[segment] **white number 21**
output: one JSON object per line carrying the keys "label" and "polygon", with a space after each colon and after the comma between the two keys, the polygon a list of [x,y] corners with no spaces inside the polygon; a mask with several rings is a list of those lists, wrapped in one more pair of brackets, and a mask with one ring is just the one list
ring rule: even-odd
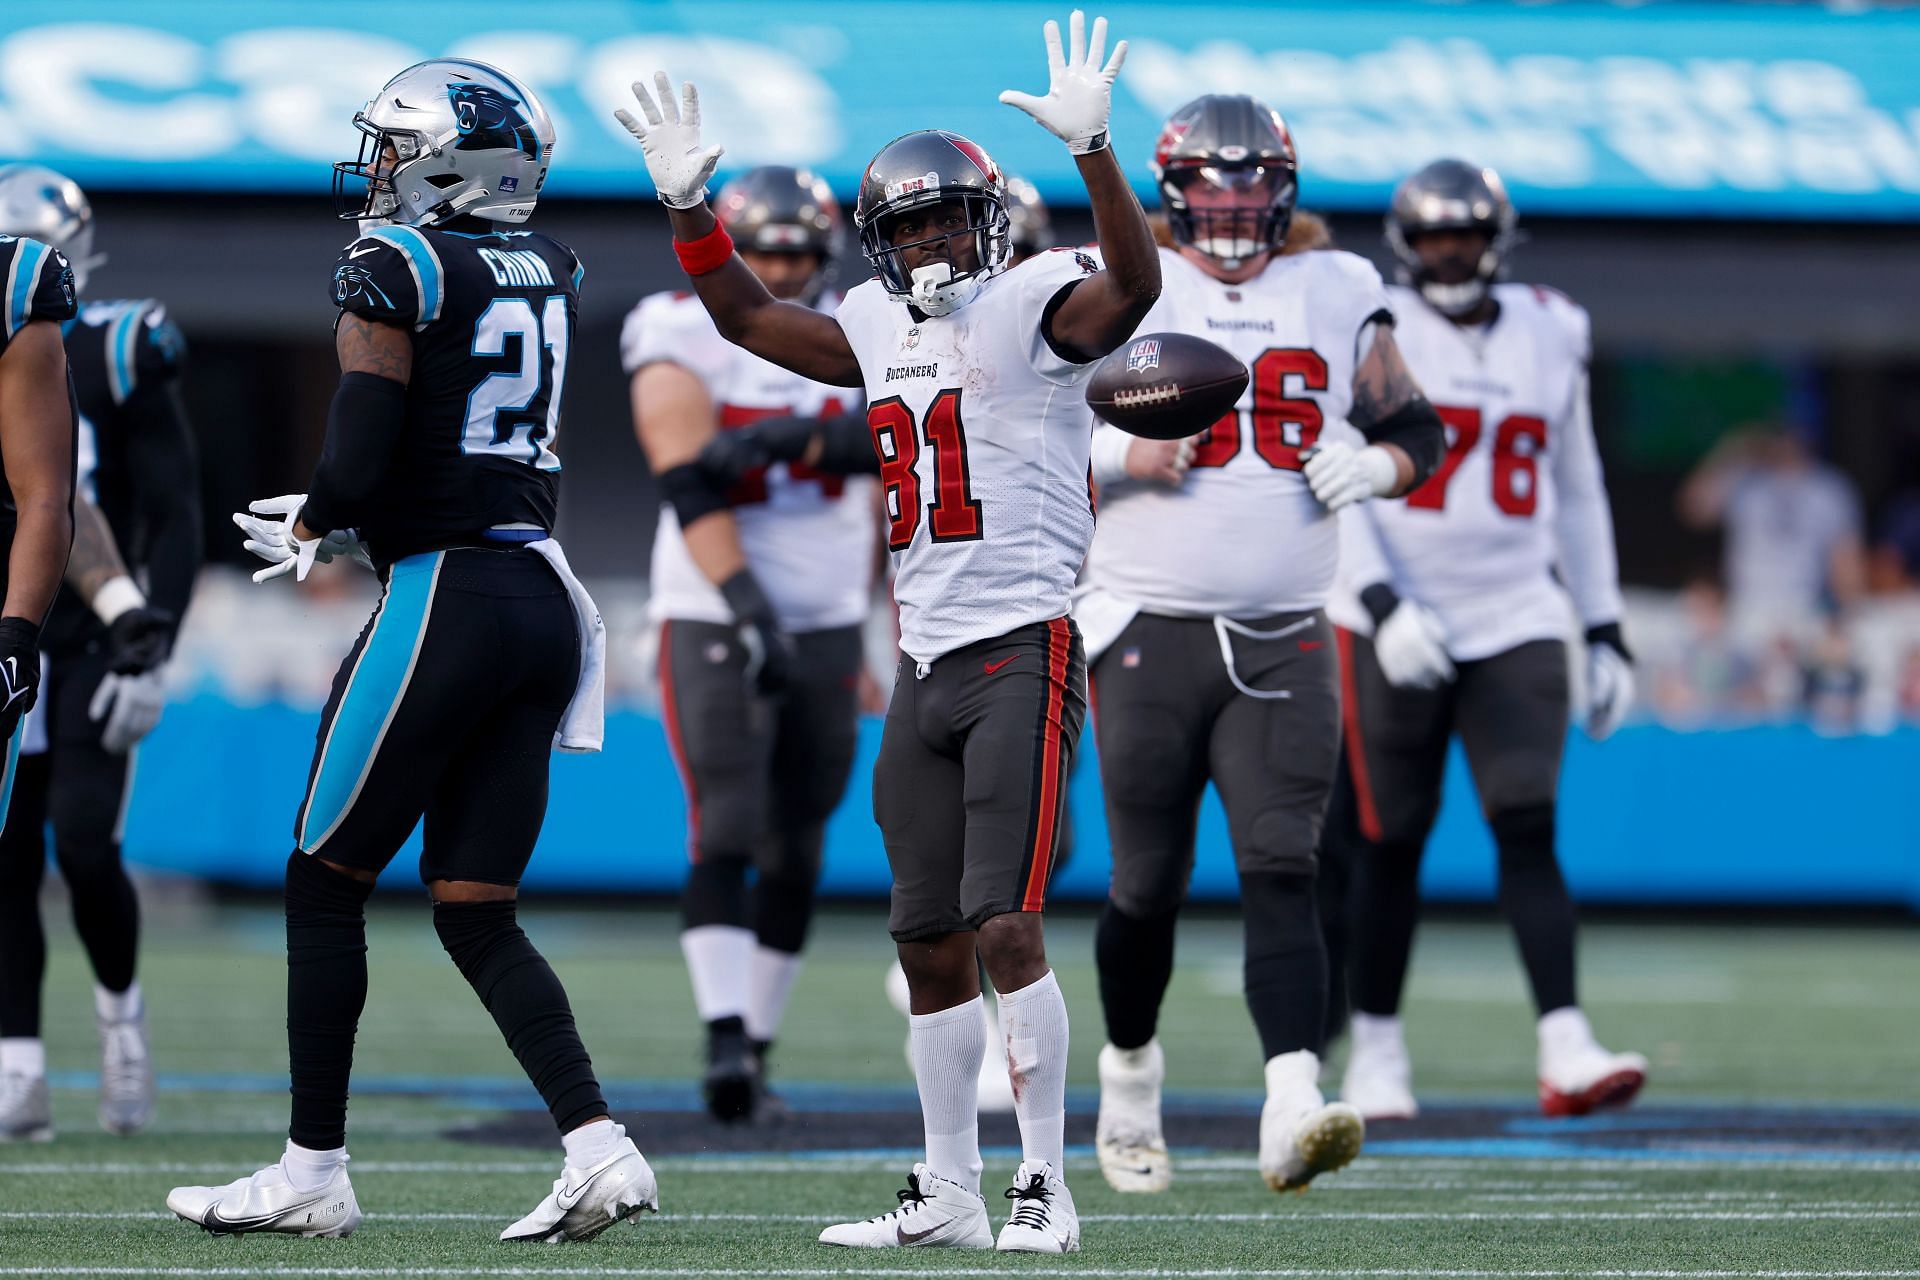
{"label": "white number 21", "polygon": [[[469,396],[462,448],[463,454],[491,454],[513,458],[545,471],[559,471],[560,462],[552,447],[559,427],[560,399],[569,342],[565,297],[557,295],[546,298],[542,313],[537,317],[529,300],[516,297],[496,298],[477,321],[471,350],[474,356],[503,356],[508,336],[520,336],[520,370],[494,372],[479,383]],[[551,350],[551,383],[543,377],[542,349]],[[507,415],[511,424],[502,432],[501,415]]]}

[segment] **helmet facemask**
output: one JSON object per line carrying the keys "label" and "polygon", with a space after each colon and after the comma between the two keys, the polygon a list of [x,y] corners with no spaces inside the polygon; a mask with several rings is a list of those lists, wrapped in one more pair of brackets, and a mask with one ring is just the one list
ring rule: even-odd
{"label": "helmet facemask", "polygon": [[[1441,223],[1408,227],[1390,219],[1387,240],[1398,261],[1398,274],[1401,282],[1413,286],[1429,304],[1444,315],[1455,318],[1471,314],[1484,304],[1492,285],[1503,273],[1505,255],[1515,235],[1492,222]],[[1424,235],[1448,230],[1478,232],[1485,238],[1485,246],[1468,265],[1464,278],[1442,280],[1419,252],[1417,242]],[[1453,276],[1461,273],[1446,271],[1438,274]]]}
{"label": "helmet facemask", "polygon": [[1230,269],[1237,269],[1249,259],[1283,245],[1297,196],[1295,171],[1287,165],[1201,163],[1173,166],[1164,173],[1159,186],[1175,243],[1192,248]]}
{"label": "helmet facemask", "polygon": [[[396,179],[403,167],[433,150],[429,138],[416,131],[383,128],[361,111],[354,115],[353,124],[362,136],[356,161],[334,163],[333,192],[337,218],[361,222],[363,231],[388,223],[401,210]],[[348,185],[352,179],[366,183],[358,201]]]}
{"label": "helmet facemask", "polygon": [[[933,191],[876,211],[861,229],[861,247],[887,292],[906,301],[928,316],[946,316],[973,300],[986,280],[1004,268],[1010,252],[1010,222],[1004,203],[997,196],[976,191]],[[962,204],[967,224],[958,230],[933,234],[902,244],[891,244],[891,233],[901,215],[954,202]],[[947,244],[950,258],[907,267],[907,252],[938,244]],[[971,237],[976,265],[961,273],[951,242],[958,237]]]}

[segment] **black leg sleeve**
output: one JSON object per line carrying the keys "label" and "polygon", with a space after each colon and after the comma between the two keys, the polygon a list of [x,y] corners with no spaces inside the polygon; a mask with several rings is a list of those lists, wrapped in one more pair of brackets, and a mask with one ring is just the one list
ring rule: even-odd
{"label": "black leg sleeve", "polygon": [[287,1024],[292,1101],[291,1140],[315,1151],[343,1147],[355,1034],[367,993],[365,905],[374,887],[330,868],[315,857],[297,851],[289,857],[285,888],[288,960]]}
{"label": "black leg sleeve", "polygon": [[1322,1051],[1327,1001],[1327,961],[1312,876],[1274,872],[1242,872],[1241,895],[1246,939],[1244,967],[1245,996],[1262,1044],[1263,1060],[1298,1050]]}
{"label": "black leg sleeve", "polygon": [[1356,926],[1348,972],[1352,1009],[1377,1017],[1398,1016],[1419,910],[1418,874],[1425,837],[1417,841],[1362,842],[1353,850],[1351,916]]}
{"label": "black leg sleeve", "polygon": [[50,756],[38,753],[18,757],[11,804],[0,840],[0,1037],[38,1038],[41,1033],[41,998],[46,962],[46,941],[40,915],[39,897],[45,873],[46,853],[44,833]]}
{"label": "black leg sleeve", "polygon": [[1104,908],[1095,933],[1100,992],[1109,1041],[1121,1049],[1135,1049],[1147,1043],[1156,1034],[1158,1014],[1173,971],[1178,907],[1147,917],[1130,916],[1109,899]]}
{"label": "black leg sleeve", "polygon": [[508,1044],[550,1110],[560,1132],[567,1133],[608,1110],[576,1026],[564,988],[552,968],[517,925],[515,901],[434,904],[434,927],[451,958],[494,1018]]}
{"label": "black leg sleeve", "polygon": [[1540,805],[1494,814],[1489,821],[1499,850],[1499,904],[1513,931],[1540,1015],[1576,1004],[1575,961],[1576,913],[1557,861],[1554,842],[1555,814],[1553,805]]}

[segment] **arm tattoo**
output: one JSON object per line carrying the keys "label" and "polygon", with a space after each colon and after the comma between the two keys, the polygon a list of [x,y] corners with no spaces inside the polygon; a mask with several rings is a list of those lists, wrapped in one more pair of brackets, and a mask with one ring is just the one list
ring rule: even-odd
{"label": "arm tattoo", "polygon": [[1376,323],[1372,346],[1355,371],[1352,386],[1352,404],[1348,417],[1353,425],[1362,429],[1384,420],[1413,401],[1422,397],[1421,389],[1407,368],[1397,347],[1392,326]]}
{"label": "arm tattoo", "polygon": [[370,321],[351,313],[342,313],[336,329],[336,350],[341,372],[364,372],[405,384],[410,378],[413,351],[411,335],[397,326]]}
{"label": "arm tattoo", "polygon": [[118,550],[114,535],[104,515],[96,505],[77,493],[73,505],[73,544],[64,579],[83,599],[90,602],[100,588],[115,577],[128,576],[129,572]]}

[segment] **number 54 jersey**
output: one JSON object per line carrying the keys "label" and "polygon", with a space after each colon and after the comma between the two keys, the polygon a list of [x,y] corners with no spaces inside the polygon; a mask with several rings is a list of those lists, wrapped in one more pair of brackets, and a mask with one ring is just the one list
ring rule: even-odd
{"label": "number 54 jersey", "polygon": [[1402,502],[1366,503],[1343,513],[1344,554],[1333,620],[1353,630],[1371,631],[1371,621],[1356,599],[1359,590],[1382,581],[1439,615],[1451,657],[1468,662],[1501,653],[1529,640],[1560,638],[1567,629],[1566,596],[1551,577],[1556,566],[1586,626],[1617,621],[1621,610],[1611,519],[1588,407],[1589,318],[1582,308],[1554,290],[1519,283],[1495,284],[1496,317],[1488,326],[1461,328],[1432,308],[1411,288],[1391,289],[1403,358],[1447,427],[1448,452],[1434,474]]}
{"label": "number 54 jersey", "polygon": [[358,532],[381,563],[460,543],[498,525],[553,530],[560,463],[555,451],[564,380],[584,271],[571,249],[545,235],[520,231],[479,235],[391,224],[372,231],[343,249],[333,277],[333,299],[342,312],[411,330],[414,356],[407,390],[405,431],[372,508],[378,513]]}
{"label": "number 54 jersey", "polygon": [[[1233,352],[1250,370],[1250,383],[1235,408],[1200,434],[1182,485],[1126,480],[1102,485],[1099,527],[1088,566],[1089,597],[1104,595],[1099,614],[1116,614],[1116,606],[1175,616],[1257,617],[1323,607],[1334,580],[1339,550],[1339,525],[1313,497],[1302,474],[1301,453],[1322,439],[1364,443],[1347,423],[1359,340],[1368,321],[1391,320],[1384,285],[1373,266],[1350,252],[1317,250],[1275,257],[1260,275],[1236,285],[1216,280],[1175,250],[1161,250],[1163,294],[1138,332],[1168,331],[1202,337]],[[1091,598],[1081,608],[1093,618]]]}
{"label": "number 54 jersey", "polygon": [[951,316],[923,317],[870,281],[849,291],[836,315],[865,377],[870,427],[881,465],[904,653],[924,664],[972,642],[998,637],[1026,624],[1064,617],[1094,528],[1089,471],[1092,421],[1083,386],[1097,362],[1079,364],[1051,347],[1044,328],[1067,291],[1100,269],[1091,255],[1063,249],[1048,251],[986,281],[975,298]]}

